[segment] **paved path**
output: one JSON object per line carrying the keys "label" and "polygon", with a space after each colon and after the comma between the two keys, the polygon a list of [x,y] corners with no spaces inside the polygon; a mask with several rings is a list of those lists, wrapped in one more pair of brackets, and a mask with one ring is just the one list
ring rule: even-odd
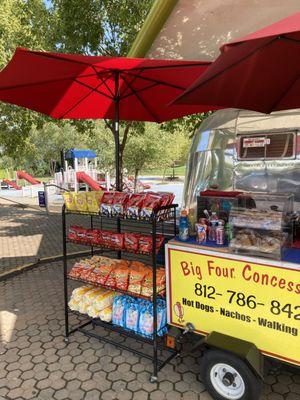
{"label": "paved path", "polygon": [[[37,209],[29,208],[22,209],[16,205],[2,199],[1,198],[0,203],[0,273],[8,271],[18,266],[37,261],[38,259],[55,256],[62,254],[62,240],[61,217],[59,213],[47,215],[46,212]],[[69,247],[70,252],[85,250],[85,248],[71,245]],[[80,216],[70,216],[69,221],[76,223],[80,223]]]}
{"label": "paved path", "polygon": [[[111,345],[102,343],[92,338],[88,338],[79,333],[72,335],[68,346],[63,342],[64,322],[62,272],[61,263],[53,263],[32,270],[0,284],[0,316],[2,349],[0,349],[0,399],[71,400],[108,400],[112,399],[127,400],[161,400],[165,399],[176,400],[211,400],[198,376],[200,358],[198,353],[187,357],[177,367],[175,362],[163,369],[159,374],[159,384],[149,384],[151,362],[125,351],[120,351]],[[300,377],[294,370],[284,367],[273,375],[267,375],[263,390],[262,400],[300,400]],[[131,347],[137,347],[138,343],[130,339]],[[102,334],[109,335],[109,333],[102,330]]]}

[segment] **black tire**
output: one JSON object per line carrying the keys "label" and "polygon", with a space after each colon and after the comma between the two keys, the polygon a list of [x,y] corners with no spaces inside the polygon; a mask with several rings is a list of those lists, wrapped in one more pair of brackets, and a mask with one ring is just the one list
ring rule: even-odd
{"label": "black tire", "polygon": [[[260,378],[255,375],[246,363],[246,362],[231,353],[228,353],[224,351],[210,349],[205,351],[200,361],[200,375],[203,382],[207,389],[207,390],[214,400],[226,400],[230,399],[241,400],[259,400],[262,386],[262,382]],[[217,391],[211,380],[211,370],[218,364],[225,364],[237,371],[243,381],[245,389],[243,394],[239,397],[225,397]]]}

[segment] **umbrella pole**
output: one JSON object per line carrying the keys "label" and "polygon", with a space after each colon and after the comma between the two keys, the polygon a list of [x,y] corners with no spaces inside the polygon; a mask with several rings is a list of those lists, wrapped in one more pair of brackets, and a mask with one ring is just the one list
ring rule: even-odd
{"label": "umbrella pole", "polygon": [[119,127],[119,76],[119,72],[115,72],[115,96],[114,100],[115,104],[114,130],[115,148],[115,162],[116,172],[115,170],[116,176],[116,190],[121,192],[122,188],[121,178],[120,163],[120,148]]}

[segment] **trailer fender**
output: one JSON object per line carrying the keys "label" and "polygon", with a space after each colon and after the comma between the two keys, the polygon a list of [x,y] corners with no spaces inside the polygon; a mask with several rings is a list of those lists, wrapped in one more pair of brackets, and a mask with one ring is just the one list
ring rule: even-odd
{"label": "trailer fender", "polygon": [[234,354],[242,359],[244,359],[251,368],[255,374],[262,379],[264,374],[264,358],[260,351],[253,343],[233,337],[217,332],[213,331],[205,338],[204,343],[204,347],[214,348],[226,351]]}

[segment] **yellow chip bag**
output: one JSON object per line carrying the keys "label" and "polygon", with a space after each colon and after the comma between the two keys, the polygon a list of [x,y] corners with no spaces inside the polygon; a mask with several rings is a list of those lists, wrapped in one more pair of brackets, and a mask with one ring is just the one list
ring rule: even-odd
{"label": "yellow chip bag", "polygon": [[77,211],[86,212],[88,211],[87,205],[87,201],[86,192],[80,192],[75,194],[75,202]]}
{"label": "yellow chip bag", "polygon": [[66,207],[66,209],[72,211],[76,211],[75,194],[74,192],[66,192],[62,194],[64,195],[63,196]]}
{"label": "yellow chip bag", "polygon": [[89,212],[97,213],[99,210],[99,204],[97,194],[97,192],[92,191],[90,192],[86,192],[87,208]]}

